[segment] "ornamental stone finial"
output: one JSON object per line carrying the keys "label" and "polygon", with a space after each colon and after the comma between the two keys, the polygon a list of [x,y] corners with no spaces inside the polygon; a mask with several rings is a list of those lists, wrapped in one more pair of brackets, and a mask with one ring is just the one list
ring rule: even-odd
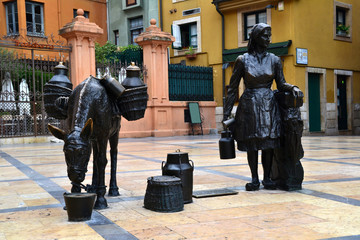
{"label": "ornamental stone finial", "polygon": [[80,8],[77,10],[77,15],[80,16],[84,16],[84,10]]}

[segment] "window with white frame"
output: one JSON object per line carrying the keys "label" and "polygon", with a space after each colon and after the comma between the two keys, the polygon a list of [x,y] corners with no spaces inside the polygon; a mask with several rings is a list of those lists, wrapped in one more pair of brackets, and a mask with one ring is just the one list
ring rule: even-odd
{"label": "window with white frame", "polygon": [[138,18],[129,19],[129,23],[130,39],[130,44],[136,44],[134,40],[143,32],[143,18],[141,17],[136,17]]}
{"label": "window with white frame", "polygon": [[255,24],[262,23],[267,23],[267,17],[266,10],[260,10],[262,11],[258,11],[244,14],[244,40],[249,40],[249,37],[250,31]]}
{"label": "window with white frame", "polygon": [[27,33],[28,35],[43,36],[44,34],[44,22],[43,5],[42,3],[30,2],[26,1],[26,23]]}
{"label": "window with white frame", "polygon": [[334,1],[334,39],[339,40],[347,41],[351,41],[352,29],[352,5],[336,1]]}
{"label": "window with white frame", "polygon": [[5,4],[6,16],[7,31],[7,35],[17,34],[19,33],[18,18],[17,2],[15,1],[11,2],[8,2]]}
{"label": "window with white frame", "polygon": [[191,47],[195,48],[199,53],[201,50],[201,32],[200,17],[194,17],[192,18],[184,19],[176,21],[173,22],[172,27],[172,33],[175,38],[175,42],[173,44],[173,48],[176,49],[186,49],[190,47]]}

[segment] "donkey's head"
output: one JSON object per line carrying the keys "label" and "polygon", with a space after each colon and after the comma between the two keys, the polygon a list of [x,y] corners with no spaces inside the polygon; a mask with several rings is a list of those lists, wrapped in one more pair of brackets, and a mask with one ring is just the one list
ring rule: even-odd
{"label": "donkey's head", "polygon": [[63,151],[64,151],[67,168],[68,176],[71,181],[75,183],[81,183],[84,179],[91,153],[91,144],[90,137],[92,133],[93,123],[91,118],[87,120],[87,121],[84,127],[80,130],[76,130],[76,129],[69,134],[67,134],[62,130],[49,124],[48,127],[49,130],[55,137],[64,141],[64,146]]}

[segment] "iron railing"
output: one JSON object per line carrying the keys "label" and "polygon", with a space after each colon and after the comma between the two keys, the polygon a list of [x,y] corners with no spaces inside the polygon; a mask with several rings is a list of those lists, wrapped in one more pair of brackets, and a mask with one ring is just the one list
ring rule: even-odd
{"label": "iron railing", "polygon": [[178,65],[174,64],[169,64],[169,97],[170,101],[213,101],[213,71],[212,67],[199,67]]}
{"label": "iron railing", "polygon": [[50,123],[57,126],[62,127],[62,121],[47,116],[44,108],[43,95],[43,87],[51,78],[54,74],[54,68],[62,60],[66,66],[70,67],[69,58],[70,48],[64,47],[51,47],[51,49],[38,49],[35,47],[26,47],[17,45],[10,41],[5,41],[1,40],[0,45],[0,138],[28,136],[49,135],[47,124]]}

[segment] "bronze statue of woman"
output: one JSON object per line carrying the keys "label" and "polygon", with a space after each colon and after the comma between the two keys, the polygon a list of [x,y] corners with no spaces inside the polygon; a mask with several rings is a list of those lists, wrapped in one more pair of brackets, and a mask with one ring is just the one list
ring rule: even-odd
{"label": "bronze statue of woman", "polygon": [[276,189],[275,183],[271,180],[270,175],[274,149],[280,146],[281,121],[279,107],[271,88],[274,78],[279,91],[290,91],[295,96],[302,97],[303,95],[299,88],[290,84],[285,82],[282,66],[280,58],[266,51],[270,42],[271,34],[271,27],[263,23],[258,23],[252,28],[248,45],[248,53],[238,56],[235,62],[233,72],[231,77],[224,108],[224,122],[229,117],[235,101],[240,81],[243,77],[245,88],[244,92],[240,98],[235,117],[235,128],[233,132],[234,139],[237,141],[238,150],[247,152],[248,163],[251,171],[252,181],[245,186],[247,191],[254,191],[259,189],[260,183],[258,173],[258,150],[262,151],[261,157],[264,174],[262,183],[265,189]]}

